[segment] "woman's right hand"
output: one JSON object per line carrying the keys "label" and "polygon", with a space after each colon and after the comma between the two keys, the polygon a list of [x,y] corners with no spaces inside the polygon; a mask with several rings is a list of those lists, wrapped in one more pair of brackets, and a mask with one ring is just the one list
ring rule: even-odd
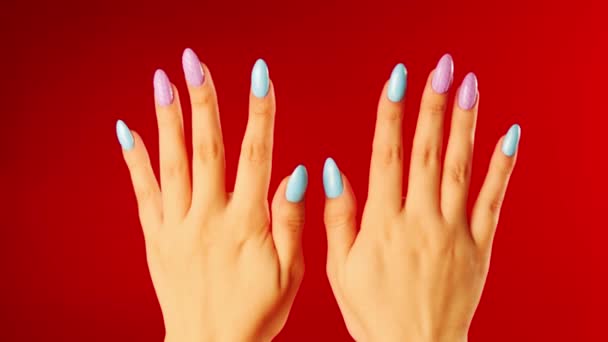
{"label": "woman's right hand", "polygon": [[413,144],[405,203],[402,194],[402,116],[407,74],[403,65],[397,65],[384,89],[379,104],[371,162],[368,196],[359,232],[355,218],[355,200],[351,186],[332,159],[326,161],[324,171],[324,185],[326,193],[325,221],[328,243],[327,274],[349,331],[357,341],[466,341],[469,326],[481,296],[489,266],[492,242],[508,181],[515,163],[520,132],[519,125],[513,125],[499,141],[494,151],[486,178],[470,217],[466,213],[474,135],[479,99],[475,74],[468,74],[459,88],[453,111],[450,134],[443,169],[441,163],[444,115],[453,73],[452,57],[445,54],[429,77],[424,91]]}

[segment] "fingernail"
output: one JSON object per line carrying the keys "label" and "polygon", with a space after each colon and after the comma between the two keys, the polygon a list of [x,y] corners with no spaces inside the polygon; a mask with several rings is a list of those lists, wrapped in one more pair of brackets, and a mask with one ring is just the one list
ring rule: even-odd
{"label": "fingernail", "polygon": [[433,74],[432,83],[431,81],[432,88],[436,93],[442,94],[446,93],[449,89],[451,85],[453,78],[453,74],[454,66],[452,57],[448,54],[444,54],[441,58],[438,63]]}
{"label": "fingernail", "polygon": [[340,171],[335,162],[332,158],[327,158],[324,165],[323,174],[323,182],[325,193],[328,198],[334,198],[338,197],[342,194],[343,190],[343,184]]}
{"label": "fingernail", "polygon": [[251,89],[254,95],[259,98],[263,98],[267,95],[269,88],[269,73],[268,68],[266,62],[262,59],[258,59],[255,63],[252,70],[251,79]]}
{"label": "fingernail", "polygon": [[468,110],[474,107],[477,99],[477,94],[478,84],[476,76],[474,73],[470,72],[466,76],[463,81],[458,93],[458,104],[461,109]]}
{"label": "fingernail", "polygon": [[173,95],[172,86],[165,72],[161,69],[157,69],[154,75],[154,79],[153,83],[154,85],[154,89],[155,99],[158,105],[163,106],[167,106],[171,104],[173,100]]}
{"label": "fingernail", "polygon": [[182,63],[185,76],[187,83],[191,86],[199,86],[203,84],[204,80],[204,74],[202,66],[199,59],[196,54],[192,49],[188,48],[184,50],[182,58]]}
{"label": "fingernail", "polygon": [[506,156],[511,157],[516,153],[518,146],[520,138],[521,130],[520,126],[517,124],[513,124],[509,129],[502,143],[502,151]]}
{"label": "fingernail", "polygon": [[287,201],[294,203],[300,202],[303,198],[307,187],[308,181],[308,176],[306,168],[302,165],[298,165],[291,175],[288,181],[285,194]]}
{"label": "fingernail", "polygon": [[130,130],[126,124],[121,120],[116,121],[116,134],[119,142],[121,146],[124,150],[131,150],[134,146],[134,141],[133,136]]}
{"label": "fingernail", "polygon": [[402,100],[406,89],[407,81],[407,71],[405,67],[401,62],[394,67],[389,80],[388,89],[387,95],[390,101],[394,102],[398,102]]}

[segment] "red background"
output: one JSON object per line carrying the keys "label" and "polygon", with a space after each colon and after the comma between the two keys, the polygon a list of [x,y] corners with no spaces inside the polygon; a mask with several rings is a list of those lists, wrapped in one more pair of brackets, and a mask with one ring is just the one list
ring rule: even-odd
{"label": "red background", "polygon": [[324,158],[332,155],[353,183],[361,208],[365,197],[376,104],[382,86],[395,63],[404,62],[410,71],[404,142],[409,150],[423,83],[440,56],[447,51],[454,55],[456,83],[469,71],[477,72],[482,94],[472,192],[477,193],[496,139],[515,121],[523,127],[519,162],[512,178],[497,235],[488,282],[470,333],[471,341],[605,341],[605,312],[608,304],[606,266],[608,259],[606,132],[606,9],[597,1],[375,1],[368,3],[349,1],[257,2],[198,1],[194,4],[151,0],[137,4],[118,2],[29,3],[5,0],[0,11],[1,45],[1,154],[2,216],[0,244],[1,340],[6,341],[161,341],[163,334],[162,320],[147,271],[142,238],[129,178],[115,136],[115,120],[120,117],[144,136],[156,164],[157,143],[151,78],[156,67],[163,67],[186,96],[181,67],[181,52],[191,46],[212,70],[219,96],[226,148],[229,179],[233,181],[242,134],[246,123],[250,68],[258,56],[267,59],[278,98],[272,188],[299,163],[306,163],[310,174],[305,248],[307,272],[286,326],[277,341],[349,341],[348,336],[324,273],[326,244],[322,219],[321,171]]}

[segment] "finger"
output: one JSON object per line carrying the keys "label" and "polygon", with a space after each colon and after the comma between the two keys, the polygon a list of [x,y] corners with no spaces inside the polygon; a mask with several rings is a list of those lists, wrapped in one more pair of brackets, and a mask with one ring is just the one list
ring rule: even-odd
{"label": "finger", "polygon": [[447,103],[447,89],[445,83],[451,83],[453,64],[450,56],[442,58],[433,72],[429,75],[422,98],[420,111],[414,138],[411,157],[406,208],[428,208],[439,211],[439,177],[441,165],[440,157],[441,153],[444,116]]}
{"label": "finger", "polygon": [[136,132],[132,132],[122,120],[118,120],[116,124],[116,131],[119,142],[123,150],[123,156],[129,170],[137,202],[140,219],[144,233],[156,228],[160,225],[162,214],[161,199],[160,190],[150,162],[148,154],[144,144],[141,138]]}
{"label": "finger", "polygon": [[225,204],[226,199],[225,184],[225,166],[224,149],[216,93],[210,72],[201,62],[192,49],[186,49],[183,54],[182,61],[185,76],[188,86],[192,109],[192,124],[193,156],[192,160],[193,180],[192,207],[199,208],[218,203]]}
{"label": "finger", "polygon": [[479,98],[477,87],[477,79],[474,73],[469,73],[464,79],[458,93],[458,103],[454,107],[449,138],[446,153],[442,179],[441,206],[444,217],[452,221],[466,218],[466,208],[474,143],[474,136],[478,110]]}
{"label": "finger", "polygon": [[509,130],[505,136],[498,143],[493,154],[489,169],[472,212],[472,220],[471,224],[473,237],[477,244],[482,248],[490,248],[492,243],[498,221],[501,208],[510,177],[516,161],[517,153],[521,130],[519,125],[515,124]]}
{"label": "finger", "polygon": [[298,276],[302,272],[303,262],[304,261],[302,249],[302,232],[304,225],[305,214],[304,209],[304,198],[308,182],[308,176],[306,168],[302,165],[299,165],[290,176],[285,178],[280,184],[274,196],[272,203],[272,233],[281,267],[289,277]]}
{"label": "finger", "polygon": [[324,215],[328,245],[328,250],[327,263],[328,269],[335,269],[344,263],[355,240],[356,236],[356,201],[351,187],[345,176],[341,173],[333,159],[328,158],[325,163],[323,173],[323,183],[326,196],[326,201]]}
{"label": "finger", "polygon": [[190,205],[191,195],[188,159],[187,159],[184,141],[183,119],[177,89],[172,85],[164,71],[158,69],[154,76],[154,88],[159,137],[160,172],[164,218],[170,221],[177,221],[184,217]]}
{"label": "finger", "polygon": [[266,202],[268,193],[271,170],[275,108],[275,100],[273,88],[269,78],[267,64],[260,58],[255,64],[252,71],[249,117],[245,134],[242,144],[237,174],[235,183],[234,200],[240,201],[255,205],[261,202]]}
{"label": "finger", "polygon": [[402,159],[403,155],[402,146],[403,97],[405,93],[407,82],[407,72],[403,64],[398,64],[393,70],[390,78],[382,93],[379,104],[373,143],[373,149],[370,168],[370,177],[368,193],[368,203],[385,208],[390,211],[397,212],[401,210],[402,186]]}

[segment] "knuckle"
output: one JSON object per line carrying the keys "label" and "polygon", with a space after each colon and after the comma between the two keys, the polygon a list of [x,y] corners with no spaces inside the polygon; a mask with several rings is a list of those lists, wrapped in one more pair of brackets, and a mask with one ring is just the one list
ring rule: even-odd
{"label": "knuckle", "polygon": [[441,151],[438,147],[427,144],[421,148],[418,152],[416,156],[421,166],[425,169],[433,167],[438,165],[441,155]]}
{"label": "knuckle", "polygon": [[491,200],[488,204],[488,211],[489,211],[491,215],[496,216],[500,213],[502,206],[503,201],[499,198],[498,198]]}
{"label": "knuckle", "polygon": [[456,162],[448,168],[448,176],[451,182],[457,185],[461,185],[465,184],[469,177],[470,171],[470,167],[466,163],[460,162]]}
{"label": "knuckle", "polygon": [[429,115],[434,117],[435,116],[441,116],[445,113],[447,105],[445,101],[429,101],[425,106],[425,108]]}
{"label": "knuckle", "polygon": [[206,143],[204,142],[199,143],[194,147],[195,152],[195,156],[199,161],[203,162],[216,161],[220,158],[221,152],[221,148],[220,143],[216,140],[212,140]]}
{"label": "knuckle", "polygon": [[257,102],[252,105],[250,113],[254,117],[269,117],[273,114],[274,110],[274,105],[269,101],[255,101]]}
{"label": "knuckle", "polygon": [[150,202],[155,196],[156,192],[152,187],[148,186],[139,186],[135,188],[135,192],[138,203],[142,206],[146,203]]}
{"label": "knuckle", "polygon": [[392,124],[397,123],[401,121],[403,116],[402,111],[398,108],[391,106],[391,108],[386,109],[381,117],[382,117],[383,120],[388,122]]}
{"label": "knuckle", "polygon": [[216,98],[215,94],[207,89],[197,93],[196,96],[192,96],[192,103],[194,106],[201,107],[211,107],[215,108],[216,106]]}
{"label": "knuckle", "polygon": [[304,221],[305,221],[304,217],[300,215],[291,215],[283,217],[282,221],[285,228],[286,229],[287,229],[289,233],[299,233],[304,225]]}
{"label": "knuckle", "polygon": [[244,145],[243,154],[245,159],[250,162],[257,164],[262,164],[270,160],[271,154],[270,147],[268,143],[264,142],[254,141],[255,142],[250,142]]}
{"label": "knuckle", "polygon": [[165,162],[162,171],[165,177],[170,178],[174,178],[183,176],[184,174],[188,172],[188,166],[186,162],[180,161],[173,161],[169,162]]}
{"label": "knuckle", "polygon": [[339,212],[341,213],[326,214],[324,220],[326,226],[332,229],[341,229],[349,227],[354,224],[354,213],[348,212]]}
{"label": "knuckle", "polygon": [[388,166],[393,164],[402,162],[403,150],[402,144],[398,143],[396,144],[391,144],[375,145],[373,148],[373,156],[384,165]]}

